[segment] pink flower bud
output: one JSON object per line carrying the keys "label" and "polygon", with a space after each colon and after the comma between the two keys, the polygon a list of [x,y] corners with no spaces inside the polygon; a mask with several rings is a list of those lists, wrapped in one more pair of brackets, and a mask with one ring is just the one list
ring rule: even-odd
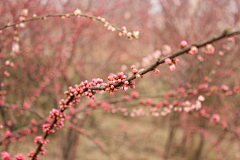
{"label": "pink flower bud", "polygon": [[221,89],[224,91],[230,90],[228,89],[230,88],[226,85],[221,85]]}
{"label": "pink flower bud", "polygon": [[135,68],[133,69],[132,70],[132,71],[134,74],[137,73],[138,70]]}
{"label": "pink flower bud", "polygon": [[210,120],[216,123],[218,123],[220,120],[220,116],[217,114],[213,114]]}
{"label": "pink flower bud", "polygon": [[175,71],[176,68],[174,64],[173,64],[169,66],[169,68],[171,71]]}
{"label": "pink flower bud", "polygon": [[140,74],[137,74],[136,77],[138,79],[141,77]]}
{"label": "pink flower bud", "polygon": [[80,9],[76,9],[74,12],[75,17],[76,16],[81,14],[81,10]]}
{"label": "pink flower bud", "polygon": [[194,55],[192,54],[197,54],[198,52],[198,48],[196,46],[192,46],[188,53]]}
{"label": "pink flower bud", "polygon": [[26,158],[22,155],[24,154],[19,153],[18,154],[14,156],[15,160],[24,160]]}
{"label": "pink flower bud", "polygon": [[132,97],[137,98],[139,97],[139,93],[136,91],[132,91],[131,94]]}
{"label": "pink flower bud", "polygon": [[182,41],[181,41],[180,45],[182,49],[186,47],[187,46],[187,42],[184,40]]}
{"label": "pink flower bud", "polygon": [[178,65],[180,61],[179,59],[176,59],[175,62],[176,65]]}
{"label": "pink flower bud", "polygon": [[4,151],[2,153],[1,151],[1,156],[2,160],[10,160],[11,158],[10,154],[8,152]]}
{"label": "pink flower bud", "polygon": [[227,127],[227,123],[223,121],[224,122],[220,122],[222,123],[220,124],[223,129],[225,129]]}
{"label": "pink flower bud", "polygon": [[108,80],[111,81],[112,79],[112,77],[110,76],[108,76]]}
{"label": "pink flower bud", "polygon": [[206,51],[207,49],[206,53],[209,54],[214,54],[215,50],[214,46],[211,44],[207,44],[206,47]]}
{"label": "pink flower bud", "polygon": [[170,65],[172,62],[173,61],[169,58],[167,58],[166,60],[165,58],[165,63]]}
{"label": "pink flower bud", "polygon": [[113,78],[116,79],[118,78],[117,75],[113,75]]}
{"label": "pink flower bud", "polygon": [[136,69],[135,65],[132,65],[131,67],[132,71],[135,67]]}
{"label": "pink flower bud", "polygon": [[154,70],[155,74],[158,74],[160,71],[159,70],[155,68]]}
{"label": "pink flower bud", "polygon": [[125,81],[124,84],[127,85],[129,84],[129,81]]}
{"label": "pink flower bud", "polygon": [[118,77],[122,77],[124,75],[123,72],[119,72],[118,75]]}

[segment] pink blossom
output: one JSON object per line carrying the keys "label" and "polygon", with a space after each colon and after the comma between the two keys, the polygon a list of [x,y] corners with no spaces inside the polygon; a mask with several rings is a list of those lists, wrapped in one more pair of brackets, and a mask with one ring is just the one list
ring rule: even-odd
{"label": "pink blossom", "polygon": [[[31,151],[28,153],[28,157],[31,158],[34,156],[35,152]],[[39,155],[38,154],[36,159],[38,159]]]}
{"label": "pink blossom", "polygon": [[224,52],[223,51],[219,51],[218,53],[220,56],[224,56]]}
{"label": "pink blossom", "polygon": [[43,143],[43,140],[41,136],[37,136],[36,138],[35,136],[34,142],[35,144],[42,143]]}
{"label": "pink blossom", "polygon": [[134,65],[132,65],[131,68],[132,70],[137,67]]}
{"label": "pink blossom", "polygon": [[139,97],[139,93],[136,91],[132,91],[131,94],[132,97],[137,98]]}
{"label": "pink blossom", "polygon": [[1,153],[1,160],[10,160],[11,158],[10,154],[8,152],[4,151],[2,152]]}
{"label": "pink blossom", "polygon": [[113,89],[114,89],[114,86],[112,84],[110,88]]}
{"label": "pink blossom", "polygon": [[221,85],[221,89],[224,91],[230,90],[228,89],[230,88],[226,85]]}
{"label": "pink blossom", "polygon": [[213,114],[210,120],[216,123],[218,123],[220,120],[220,116],[217,114]]}
{"label": "pink blossom", "polygon": [[196,46],[192,46],[188,53],[191,54],[197,54],[198,52],[198,48]]}
{"label": "pink blossom", "polygon": [[56,117],[58,117],[60,113],[60,111],[54,108],[53,107],[52,111],[49,112],[49,117],[53,119]]}
{"label": "pink blossom", "polygon": [[8,138],[12,136],[12,134],[10,130],[8,128],[5,133],[5,137]]}
{"label": "pink blossom", "polygon": [[173,61],[169,58],[167,58],[166,60],[165,58],[165,63],[170,65],[172,62]]}
{"label": "pink blossom", "polygon": [[50,129],[50,124],[48,123],[46,123],[42,125],[43,132],[48,132]]}
{"label": "pink blossom", "polygon": [[94,139],[93,141],[96,145],[98,143],[98,139]]}
{"label": "pink blossom", "polygon": [[239,92],[239,86],[234,86],[233,91],[235,93]]}
{"label": "pink blossom", "polygon": [[215,50],[214,46],[211,44],[207,44],[206,47],[207,51],[205,52],[208,54],[214,54]]}
{"label": "pink blossom", "polygon": [[224,121],[222,122],[220,123],[222,124],[220,124],[223,129],[225,129],[227,127],[227,123]]}
{"label": "pink blossom", "polygon": [[182,49],[186,47],[187,46],[187,42],[184,40],[182,41],[181,41],[180,45]]}
{"label": "pink blossom", "polygon": [[140,79],[141,78],[140,74],[137,74],[136,77],[136,79]]}
{"label": "pink blossom", "polygon": [[19,153],[18,154],[14,156],[15,160],[24,160],[26,158],[22,155],[24,154]]}
{"label": "pink blossom", "polygon": [[199,95],[198,98],[199,101],[204,101],[205,99],[205,97],[201,95]]}
{"label": "pink blossom", "polygon": [[27,16],[28,14],[28,9],[23,9],[21,12],[21,16]]}
{"label": "pink blossom", "polygon": [[81,14],[81,10],[80,9],[76,9],[74,12],[75,17],[76,16]]}
{"label": "pink blossom", "polygon": [[177,66],[180,62],[180,60],[178,59],[177,60],[176,58],[175,63]]}
{"label": "pink blossom", "polygon": [[133,68],[132,70],[132,74],[133,72],[134,74],[138,72],[139,71],[135,68]]}
{"label": "pink blossom", "polygon": [[119,79],[120,78],[125,74],[123,72],[119,72],[118,75]]}
{"label": "pink blossom", "polygon": [[127,85],[130,83],[127,81],[125,81],[124,84]]}
{"label": "pink blossom", "polygon": [[158,74],[160,71],[159,70],[155,68],[154,71],[155,74]]}
{"label": "pink blossom", "polygon": [[174,64],[173,64],[169,66],[170,71],[175,71],[176,68]]}
{"label": "pink blossom", "polygon": [[206,113],[205,109],[201,109],[200,111],[200,115],[203,116],[207,115],[206,114]]}
{"label": "pink blossom", "polygon": [[47,152],[45,148],[43,147],[42,146],[40,153],[42,155],[46,155],[46,151]]}

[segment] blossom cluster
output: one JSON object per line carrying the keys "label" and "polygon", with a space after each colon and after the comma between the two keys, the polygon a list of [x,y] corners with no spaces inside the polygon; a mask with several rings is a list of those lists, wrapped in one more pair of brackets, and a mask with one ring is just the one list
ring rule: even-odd
{"label": "blossom cluster", "polygon": [[62,112],[61,112],[58,110],[54,108],[53,107],[52,111],[49,112],[49,118],[54,120],[55,118],[56,120],[56,124],[55,122],[54,127],[56,127],[58,130],[58,128],[62,128],[64,125],[64,123],[63,123],[66,117],[66,115]]}
{"label": "blossom cluster", "polygon": [[180,61],[179,59],[175,59],[174,61],[174,59],[166,58],[165,61],[165,63],[169,65],[169,69],[172,71],[175,71],[176,67],[175,65],[178,65]]}

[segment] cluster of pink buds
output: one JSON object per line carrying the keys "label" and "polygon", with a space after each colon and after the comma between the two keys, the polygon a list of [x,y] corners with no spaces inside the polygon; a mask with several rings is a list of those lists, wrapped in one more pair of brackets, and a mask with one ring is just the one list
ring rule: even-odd
{"label": "cluster of pink buds", "polygon": [[[32,151],[28,154],[29,159],[31,160],[35,153]],[[38,160],[39,156],[38,154],[36,157],[36,160]]]}
{"label": "cluster of pink buds", "polygon": [[36,138],[35,136],[34,143],[37,144],[41,143],[42,145],[43,141],[43,140],[41,136],[37,136]]}
{"label": "cluster of pink buds", "polygon": [[10,160],[11,158],[10,154],[8,152],[4,151],[2,152],[1,153],[1,160]]}
{"label": "cluster of pink buds", "polygon": [[[68,91],[64,92],[64,93],[69,99],[72,98],[73,98],[72,103],[68,104],[71,106],[73,104],[78,104],[78,102],[80,102],[79,98],[83,96],[86,96],[88,98],[96,99],[95,98],[94,94],[98,91],[96,91],[89,89],[90,87],[95,86],[99,86],[104,85],[103,82],[103,80],[99,78],[95,78],[90,82],[86,81],[88,80],[82,81],[78,86],[76,83],[75,88],[74,88],[70,86]],[[67,102],[67,100],[63,100],[63,98],[59,103],[61,108],[66,108],[70,107],[66,104]]]}
{"label": "cluster of pink buds", "polygon": [[45,132],[54,133],[56,131],[52,130],[51,129],[51,125],[48,123],[46,123],[42,125],[42,129],[44,133]]}
{"label": "cluster of pink buds", "polygon": [[[132,69],[132,73],[136,75],[136,79],[139,79],[143,77],[144,76],[139,73],[142,72],[144,69],[143,68],[139,70],[137,70],[135,65],[132,65],[131,68]],[[157,71],[154,73],[159,72],[159,70]],[[156,70],[157,70],[157,69],[156,68]]]}
{"label": "cluster of pink buds", "polygon": [[26,158],[23,156],[24,155],[20,153],[14,156],[15,160],[24,160]]}
{"label": "cluster of pink buds", "polygon": [[105,22],[104,25],[107,29],[112,31],[112,32],[116,31],[116,28],[108,22]]}
{"label": "cluster of pink buds", "polygon": [[58,129],[59,128],[62,128],[64,125],[64,123],[63,123],[66,117],[66,115],[58,110],[54,108],[53,107],[52,111],[49,112],[49,118],[54,119],[56,118],[57,122],[53,125]]}
{"label": "cluster of pink buds", "polygon": [[42,155],[46,155],[47,150],[43,147],[42,146],[40,153]]}
{"label": "cluster of pink buds", "polygon": [[184,111],[187,112],[187,113],[195,110],[198,111],[202,108],[202,103],[200,103],[206,99],[201,95],[200,95],[197,100],[193,103],[191,103],[191,102],[187,100],[182,103],[182,108],[181,106],[177,107],[178,103],[179,102],[175,101],[171,104],[167,106],[169,107],[164,107],[162,112],[161,113],[162,116],[166,116],[169,112],[170,114],[172,109],[173,110],[176,112],[180,112]]}
{"label": "cluster of pink buds", "polygon": [[165,61],[165,63],[169,65],[169,69],[172,71],[174,71],[176,68],[175,64],[176,65],[178,65],[180,61],[178,60],[180,59],[177,59],[173,60],[169,58],[166,58]]}
{"label": "cluster of pink buds", "polygon": [[222,129],[226,129],[227,127],[227,123],[224,121],[223,121],[220,123],[220,121],[221,119],[219,114],[214,114],[211,116],[208,114],[207,114],[205,109],[201,109],[200,112],[200,114],[201,116],[206,118],[209,119],[210,122],[213,122],[217,124],[220,124],[220,125]]}
{"label": "cluster of pink buds", "polygon": [[14,67],[14,62],[9,61],[11,60],[6,60],[5,63],[6,66]]}
{"label": "cluster of pink buds", "polygon": [[[128,86],[129,86],[134,89],[135,89],[135,85],[134,87],[135,82],[134,81],[128,82],[130,81],[124,81],[127,77],[123,72],[119,72],[118,75],[108,76],[109,83],[107,84],[103,84],[106,88],[106,90],[105,91],[111,94],[112,96],[113,92],[117,92],[117,89],[120,88],[120,90],[124,90],[126,91],[128,90]],[[118,83],[123,83],[123,85],[119,87],[116,87],[113,85]]]}
{"label": "cluster of pink buds", "polygon": [[[112,31],[113,33],[116,29],[115,26],[111,24],[108,22],[106,22],[105,18],[103,18],[99,16],[98,15],[97,20],[98,20],[102,22],[103,24],[104,22],[104,25],[107,29]],[[92,20],[94,20],[93,17]]]}
{"label": "cluster of pink buds", "polygon": [[99,16],[96,18],[102,22],[106,22],[105,18],[103,18]]}
{"label": "cluster of pink buds", "polygon": [[122,32],[119,32],[119,36],[126,35],[128,35],[126,36],[130,39],[132,39],[132,37],[136,38],[137,40],[139,37],[139,31],[133,31],[133,34],[132,32],[128,32],[126,27],[124,26],[121,28]]}
{"label": "cluster of pink buds", "polygon": [[21,23],[17,24],[16,27],[19,27],[24,28],[25,27],[25,23],[24,23],[26,19],[26,17],[28,14],[28,9],[23,9],[21,12],[21,16],[19,17],[19,21],[21,21]]}

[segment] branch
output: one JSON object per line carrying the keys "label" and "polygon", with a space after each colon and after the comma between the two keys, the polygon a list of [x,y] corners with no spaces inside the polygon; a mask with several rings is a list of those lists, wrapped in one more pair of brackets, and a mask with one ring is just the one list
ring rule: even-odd
{"label": "branch", "polygon": [[[165,63],[165,59],[169,58],[172,59],[177,57],[186,53],[190,50],[192,46],[197,46],[195,47],[200,48],[212,43],[228,37],[235,36],[239,34],[240,34],[240,29],[235,31],[230,31],[226,30],[221,34],[220,35],[209,40],[205,42],[197,44],[194,44],[190,46],[183,49],[179,50],[171,55],[168,56],[164,58],[160,59],[159,59],[153,64],[148,67],[142,71],[140,72],[138,72],[138,74],[143,75],[149,72],[154,70],[155,68],[161,64]],[[136,74],[132,74],[132,75],[128,77],[128,78],[124,80],[120,83],[114,84],[114,86],[115,88],[123,85],[125,81],[131,81],[135,79],[136,79]],[[106,90],[106,87],[102,86],[92,86],[88,88],[92,90]]]}
{"label": "branch", "polygon": [[[204,47],[206,45],[228,37],[233,36],[240,34],[240,30],[235,30],[237,31],[226,31],[222,34],[205,42],[199,44],[195,44],[184,49],[178,51],[173,54],[162,59],[158,59],[155,63],[151,65],[142,71],[137,73],[143,75],[153,70],[159,65],[165,62],[165,59],[169,58],[173,59],[173,58],[177,57],[186,53],[190,50],[192,46],[196,46],[198,48]],[[64,105],[67,107],[63,107],[60,111],[60,113],[63,113],[70,104],[71,106],[73,101],[74,102],[73,104],[77,103],[76,101],[77,99],[73,93],[69,93],[70,97],[69,95],[68,98]],[[129,82],[135,79],[136,79],[136,73],[125,79],[122,80],[121,83],[119,83],[113,84],[114,88],[119,88],[117,87],[123,86],[125,81],[129,81]],[[106,90],[107,87],[100,85],[102,86],[91,86],[86,88],[81,92],[84,93],[89,90],[91,91],[98,90]],[[56,123],[57,123],[58,119],[58,118],[56,115],[49,129],[50,130],[46,132],[43,138],[45,140],[51,132],[50,132],[53,128]],[[41,150],[41,149],[43,145],[44,144],[40,143],[35,152],[32,158],[34,160],[38,157],[37,156]]]}
{"label": "branch", "polygon": [[[101,17],[97,17],[85,14],[78,14],[74,13],[68,14],[69,13],[65,14],[47,14],[49,15],[35,17],[20,21],[15,23],[7,24],[2,27],[0,27],[0,30],[3,30],[9,27],[17,26],[17,28],[19,24],[32,21],[39,20],[44,20],[49,17],[61,17],[59,18],[65,17],[69,18],[73,16],[75,16],[89,18],[94,21],[95,20],[96,20],[104,24],[106,28],[107,27],[109,28],[107,29],[113,31],[118,30],[121,34],[122,35],[127,35],[129,39],[130,38],[132,37],[133,38],[138,39],[138,36],[139,32],[137,31],[133,31],[133,33],[129,32],[127,34],[127,31],[125,27],[123,28],[116,27],[115,25],[105,21],[105,19]],[[116,29],[111,29],[114,28]]]}

